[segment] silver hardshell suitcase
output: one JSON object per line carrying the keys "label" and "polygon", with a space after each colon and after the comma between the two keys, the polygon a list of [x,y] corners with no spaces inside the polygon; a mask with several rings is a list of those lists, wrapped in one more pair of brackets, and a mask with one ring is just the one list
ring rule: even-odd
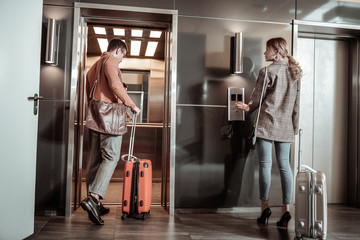
{"label": "silver hardshell suitcase", "polygon": [[327,235],[327,202],[326,179],[324,173],[321,171],[316,171],[305,165],[301,165],[301,135],[302,131],[300,128],[299,135],[299,157],[298,172],[296,178],[295,201],[295,231],[296,233],[295,240],[306,238],[321,239],[326,239]]}

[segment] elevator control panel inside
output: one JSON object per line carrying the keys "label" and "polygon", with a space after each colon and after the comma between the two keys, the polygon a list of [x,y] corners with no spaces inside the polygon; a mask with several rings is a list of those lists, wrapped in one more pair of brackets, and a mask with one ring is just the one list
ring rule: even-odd
{"label": "elevator control panel inside", "polygon": [[245,112],[242,110],[237,109],[235,106],[236,102],[244,102],[245,100],[245,92],[244,88],[237,88],[232,87],[228,88],[228,107],[227,105],[228,113],[228,121],[244,121],[245,119]]}

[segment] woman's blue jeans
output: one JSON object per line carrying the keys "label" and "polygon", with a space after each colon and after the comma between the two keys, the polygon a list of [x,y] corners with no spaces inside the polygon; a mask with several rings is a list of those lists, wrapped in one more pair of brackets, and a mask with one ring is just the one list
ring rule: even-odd
{"label": "woman's blue jeans", "polygon": [[[260,138],[257,138],[256,147],[258,155],[259,163],[259,179],[260,199],[264,201],[269,201],[269,193],[271,182],[272,155],[272,145],[273,141]],[[291,202],[292,191],[293,183],[293,177],[289,159],[290,157],[290,149],[291,143],[287,142],[280,142],[274,141],[275,147],[276,157],[278,165],[280,171],[281,183],[283,199],[283,204],[290,204]]]}

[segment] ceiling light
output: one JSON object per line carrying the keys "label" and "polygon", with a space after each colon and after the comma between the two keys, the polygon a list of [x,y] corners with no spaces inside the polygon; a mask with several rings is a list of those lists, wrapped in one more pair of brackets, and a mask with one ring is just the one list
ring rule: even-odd
{"label": "ceiling light", "polygon": [[131,40],[131,48],[130,55],[135,56],[139,56],[140,52],[141,41],[139,41]]}
{"label": "ceiling light", "polygon": [[113,30],[114,34],[114,35],[119,36],[125,36],[125,29],[114,28]]}
{"label": "ceiling light", "polygon": [[104,27],[93,27],[95,32],[95,34],[107,35],[106,34],[106,32]]}
{"label": "ceiling light", "polygon": [[97,38],[98,43],[100,47],[102,53],[107,51],[108,43],[108,39],[102,38]]}
{"label": "ceiling light", "polygon": [[148,56],[153,57],[155,53],[156,47],[157,49],[158,42],[150,42],[152,41],[148,42],[148,45],[146,51],[145,56]]}
{"label": "ceiling light", "polygon": [[150,38],[160,38],[162,33],[161,31],[151,31],[150,34]]}
{"label": "ceiling light", "polygon": [[131,36],[136,37],[142,37],[143,34],[143,30],[138,30],[132,29],[131,32]]}

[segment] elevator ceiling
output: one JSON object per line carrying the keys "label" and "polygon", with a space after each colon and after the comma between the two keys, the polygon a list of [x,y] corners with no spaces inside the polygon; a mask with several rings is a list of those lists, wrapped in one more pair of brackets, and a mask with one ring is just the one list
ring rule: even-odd
{"label": "elevator ceiling", "polygon": [[[165,32],[164,28],[159,27],[141,26],[132,26],[130,23],[126,25],[119,25],[99,23],[94,23],[88,24],[88,41],[87,52],[88,56],[100,56],[102,52],[97,39],[106,39],[109,41],[113,38],[119,38],[125,41],[129,49],[128,50],[127,58],[149,58],[153,59],[164,60],[165,38]],[[146,56],[146,49],[150,42],[157,43],[157,47],[153,56]],[[138,55],[131,55],[130,52],[133,47],[130,41],[140,41],[140,51]],[[98,34],[94,32],[94,27],[101,27],[105,29],[105,34]],[[151,31],[156,31],[161,32],[160,38],[155,38],[150,36]],[[142,36],[132,36],[131,31],[133,30],[142,30]],[[114,29],[123,29],[125,33],[120,36],[114,34]]]}

